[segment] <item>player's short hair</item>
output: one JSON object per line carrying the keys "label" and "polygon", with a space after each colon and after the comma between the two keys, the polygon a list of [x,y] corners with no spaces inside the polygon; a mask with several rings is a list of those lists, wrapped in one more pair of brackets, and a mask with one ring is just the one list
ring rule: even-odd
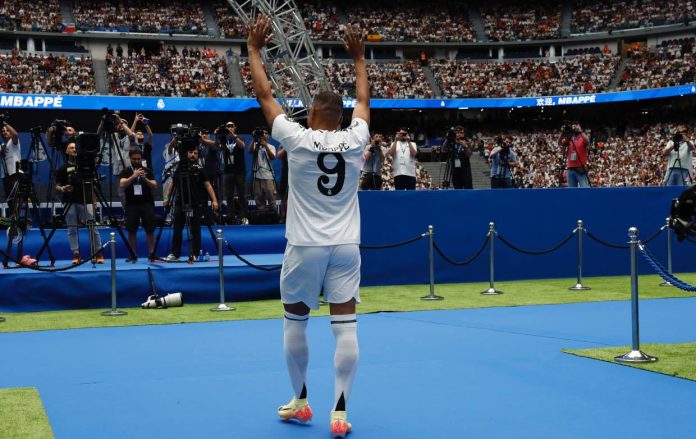
{"label": "player's short hair", "polygon": [[135,155],[143,155],[142,150],[139,148],[133,148],[129,150],[128,155],[129,153],[129,158],[133,157]]}
{"label": "player's short hair", "polygon": [[342,115],[343,109],[343,102],[341,96],[333,92],[327,91],[322,91],[314,98],[313,105],[314,111],[317,112],[323,116],[329,117],[337,119]]}

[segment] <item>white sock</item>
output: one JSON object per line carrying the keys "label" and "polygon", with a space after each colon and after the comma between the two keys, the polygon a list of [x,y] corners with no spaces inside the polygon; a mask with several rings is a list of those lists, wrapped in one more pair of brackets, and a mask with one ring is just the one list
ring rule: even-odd
{"label": "white sock", "polygon": [[295,398],[299,399],[306,382],[306,374],[309,356],[306,331],[309,315],[301,316],[285,312],[284,327],[284,349],[287,366]]}
{"label": "white sock", "polygon": [[[335,376],[335,393],[334,410],[345,410],[352,386],[359,358],[359,352],[357,334],[357,325],[356,314],[350,314],[348,315],[332,315],[331,318],[332,329],[336,339],[336,348],[334,360]],[[342,397],[343,407],[337,407]]]}

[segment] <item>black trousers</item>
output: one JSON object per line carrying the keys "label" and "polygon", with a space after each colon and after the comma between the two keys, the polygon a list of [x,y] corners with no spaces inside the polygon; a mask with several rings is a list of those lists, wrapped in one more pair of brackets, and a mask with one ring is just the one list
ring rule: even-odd
{"label": "black trousers", "polygon": [[414,177],[403,175],[399,175],[394,177],[394,185],[396,190],[416,190],[416,177]]}
{"label": "black trousers", "polygon": [[225,173],[224,178],[225,198],[226,198],[228,213],[231,217],[248,218],[247,211],[246,188],[245,174],[241,173]]}
{"label": "black trousers", "polygon": [[382,186],[382,179],[380,174],[372,172],[365,172],[361,186],[361,190],[381,190]]}
{"label": "black trousers", "polygon": [[[201,218],[204,213],[203,207],[193,208],[192,216],[190,219],[190,232],[192,240],[189,249],[189,256],[195,258],[199,255],[201,248]],[[183,230],[186,225],[186,214],[183,210],[175,209],[173,216],[173,236],[171,253],[177,258],[181,256],[182,236]]]}

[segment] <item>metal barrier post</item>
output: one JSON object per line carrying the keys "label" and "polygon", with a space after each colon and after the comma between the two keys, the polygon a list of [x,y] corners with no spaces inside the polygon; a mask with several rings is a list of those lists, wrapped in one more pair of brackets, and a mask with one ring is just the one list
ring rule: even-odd
{"label": "metal barrier post", "polygon": [[489,238],[490,258],[490,284],[489,288],[481,293],[483,295],[498,295],[503,294],[503,292],[494,288],[494,247],[495,231],[495,227],[494,222],[489,222],[489,230],[488,234]]}
{"label": "metal barrier post", "polygon": [[109,311],[105,311],[100,314],[107,316],[118,316],[127,315],[127,312],[118,310],[117,308],[116,289],[116,246],[115,233],[111,231],[110,236],[110,246],[111,268],[111,289],[112,309]]}
{"label": "metal barrier post", "polygon": [[569,287],[569,290],[590,290],[591,288],[583,285],[582,282],[583,251],[583,232],[584,234],[583,221],[578,219],[576,231],[578,235],[578,242],[577,271],[577,282],[575,286]]}
{"label": "metal barrier post", "polygon": [[639,232],[637,228],[633,227],[629,228],[630,246],[631,280],[631,300],[632,322],[632,349],[630,353],[615,357],[615,362],[626,363],[634,363],[655,362],[659,358],[650,356],[640,351],[639,328],[638,281],[636,254],[639,242],[637,237]]}
{"label": "metal barrier post", "polygon": [[224,265],[223,242],[223,233],[221,229],[218,229],[217,232],[218,254],[219,262],[219,281],[220,301],[219,305],[210,309],[210,311],[231,311],[236,309],[235,307],[231,307],[225,304],[224,277]]}
{"label": "metal barrier post", "polygon": [[[670,225],[670,218],[666,218],[666,222],[665,229],[666,227],[667,245],[667,270],[670,275],[673,274],[672,271],[672,235]],[[674,286],[670,281],[665,281],[661,283],[660,282],[659,286]]]}
{"label": "metal barrier post", "polygon": [[429,295],[420,297],[423,300],[442,300],[445,298],[434,294],[435,289],[434,282],[435,284],[434,273],[434,229],[432,225],[428,225],[429,248],[428,252],[429,262],[429,283],[430,291]]}

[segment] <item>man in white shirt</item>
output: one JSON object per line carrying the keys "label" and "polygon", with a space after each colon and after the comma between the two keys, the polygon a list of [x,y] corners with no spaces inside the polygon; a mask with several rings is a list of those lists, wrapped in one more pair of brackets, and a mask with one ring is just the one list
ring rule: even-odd
{"label": "man in white shirt", "polygon": [[17,168],[21,160],[21,149],[18,134],[12,126],[5,122],[2,122],[2,142],[0,154],[2,159],[2,163],[0,167],[0,173],[3,177],[3,183],[7,204],[10,212],[12,212],[15,198],[12,192],[16,178]]}
{"label": "man in white shirt", "polygon": [[274,210],[276,206],[276,189],[275,178],[272,167],[271,160],[276,159],[276,148],[269,142],[270,134],[266,127],[257,127],[253,133],[253,139],[248,146],[248,153],[254,157],[253,193],[257,209],[261,209],[269,207]]}
{"label": "man in white shirt", "polygon": [[679,126],[676,131],[673,137],[666,145],[662,152],[668,159],[667,169],[663,179],[664,184],[668,186],[678,186],[687,185],[692,183],[691,175],[693,170],[693,162],[692,162],[694,147],[692,143],[686,139],[686,126]]}
{"label": "man in white shirt", "polygon": [[393,158],[392,164],[394,177],[394,186],[396,190],[416,190],[416,159],[417,151],[416,144],[410,141],[410,137],[407,128],[400,128],[396,134],[395,139],[392,143],[388,152]]}
{"label": "man in white shirt", "polygon": [[352,429],[346,418],[346,407],[359,357],[357,335],[356,304],[359,300],[360,264],[360,220],[357,192],[364,149],[369,140],[369,88],[365,61],[363,35],[359,28],[346,27],[344,47],[354,60],[356,80],[356,104],[353,110],[351,124],[347,129],[339,130],[343,113],[342,97],[332,92],[320,92],[314,99],[308,117],[309,130],[288,119],[273,96],[261,59],[260,51],[269,39],[270,20],[260,14],[249,32],[248,43],[249,61],[254,91],[274,138],[282,144],[288,156],[289,188],[286,234],[287,241],[280,286],[285,311],[284,332],[285,355],[294,395],[292,400],[278,409],[279,416],[285,420],[309,421],[313,415],[307,400],[306,374],[308,361],[306,329],[310,309],[319,309],[318,295],[322,291],[330,304],[331,322],[336,341],[334,361],[335,375],[335,397],[330,419],[330,429],[333,437],[343,437]]}

